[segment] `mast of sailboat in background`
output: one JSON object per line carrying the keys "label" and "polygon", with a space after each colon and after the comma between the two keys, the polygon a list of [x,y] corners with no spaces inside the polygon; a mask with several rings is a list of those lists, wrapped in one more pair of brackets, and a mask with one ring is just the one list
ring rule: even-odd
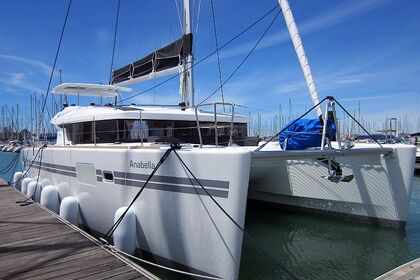
{"label": "mast of sailboat in background", "polygon": [[[182,102],[184,102],[187,107],[194,106],[194,98],[193,75],[193,54],[188,54],[183,65],[184,70],[181,76],[181,90]],[[185,35],[192,32],[191,25],[190,1],[191,0],[183,0],[183,32]]]}
{"label": "mast of sailboat in background", "polygon": [[[310,94],[313,104],[315,105],[319,103],[318,95],[314,81],[312,76],[311,71],[308,60],[305,53],[301,39],[299,35],[297,27],[292,13],[289,4],[287,0],[278,0],[281,9],[284,16],[289,33],[291,38],[305,78]],[[322,117],[322,111],[320,106],[316,106],[316,110],[319,117]]]}

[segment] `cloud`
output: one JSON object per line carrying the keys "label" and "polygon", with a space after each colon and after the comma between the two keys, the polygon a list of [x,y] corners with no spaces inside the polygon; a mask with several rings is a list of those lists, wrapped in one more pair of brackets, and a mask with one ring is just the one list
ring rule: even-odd
{"label": "cloud", "polygon": [[52,67],[41,61],[33,59],[30,59],[14,55],[0,54],[0,59],[9,60],[10,60],[21,63],[37,67],[44,73],[48,75],[52,74],[51,73]]}
{"label": "cloud", "polygon": [[375,0],[370,1],[349,1],[339,6],[332,10],[302,24],[299,28],[302,33],[321,29],[337,24],[346,20],[357,16],[384,5],[391,1]]}
{"label": "cloud", "polygon": [[[322,29],[332,26],[382,6],[390,2],[391,1],[375,0],[370,1],[350,1],[335,8],[314,18],[304,22],[301,24],[297,23],[298,27],[299,33],[303,34]],[[283,30],[272,35],[267,36],[256,49],[258,50],[270,47],[291,40],[288,31],[285,27]],[[221,52],[221,58],[229,58],[248,53],[255,43],[252,41],[234,47]]]}
{"label": "cloud", "polygon": [[362,96],[356,97],[344,98],[340,98],[339,101],[359,101],[373,99],[385,98],[389,98],[399,96],[402,94],[400,93],[398,94],[389,94],[369,96]]}
{"label": "cloud", "polygon": [[13,84],[17,84],[21,83],[24,79],[25,78],[25,74],[23,73],[12,73],[11,76],[10,83]]}
{"label": "cloud", "polygon": [[18,91],[15,89],[21,89],[26,91],[35,92],[41,92],[45,91],[34,84],[26,80],[26,77],[24,73],[12,73],[6,78],[0,78],[0,83],[6,86],[2,88],[5,91],[13,93]]}

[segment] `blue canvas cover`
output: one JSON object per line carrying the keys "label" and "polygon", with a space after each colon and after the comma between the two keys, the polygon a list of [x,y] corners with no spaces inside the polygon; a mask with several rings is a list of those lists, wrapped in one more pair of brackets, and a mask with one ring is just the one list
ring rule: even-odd
{"label": "blue canvas cover", "polygon": [[[302,150],[311,147],[320,147],[322,138],[322,130],[323,126],[320,119],[299,119],[279,135],[279,139],[280,145],[282,149],[287,150]],[[336,132],[335,124],[331,120],[327,120],[327,132],[326,134],[330,139],[333,138]]]}

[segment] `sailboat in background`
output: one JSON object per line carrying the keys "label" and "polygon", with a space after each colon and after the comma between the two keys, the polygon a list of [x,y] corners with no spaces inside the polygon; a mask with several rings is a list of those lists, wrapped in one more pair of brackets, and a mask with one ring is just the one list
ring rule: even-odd
{"label": "sailboat in background", "polygon": [[[385,145],[378,147],[358,144],[352,147],[342,145],[338,131],[332,137],[328,132],[329,119],[338,127],[335,115],[336,101],[332,98],[326,98],[326,110],[322,112],[310,71],[297,31],[287,0],[278,1],[289,27],[322,127],[317,146],[301,150],[287,150],[279,146],[278,141],[269,141],[252,146],[247,143],[247,118],[235,113],[235,105],[227,103],[194,104],[193,58],[190,7],[190,0],[183,0],[183,36],[178,40],[113,72],[110,85],[71,83],[60,84],[52,92],[57,94],[87,95],[97,97],[114,97],[131,90],[124,85],[179,72],[181,100],[180,105],[170,106],[111,105],[67,106],[50,120],[58,129],[56,144],[36,149],[26,148],[22,153],[28,170],[14,177],[25,176],[18,188],[36,200],[49,196],[47,206],[75,224],[105,236],[124,212],[128,215],[112,235],[116,247],[130,254],[153,257],[155,261],[205,275],[226,279],[237,279],[240,264],[246,207],[248,198],[310,209],[325,210],[395,226],[404,226],[407,216],[415,152],[411,145]],[[228,106],[232,109],[227,113],[217,112],[219,106]]]}

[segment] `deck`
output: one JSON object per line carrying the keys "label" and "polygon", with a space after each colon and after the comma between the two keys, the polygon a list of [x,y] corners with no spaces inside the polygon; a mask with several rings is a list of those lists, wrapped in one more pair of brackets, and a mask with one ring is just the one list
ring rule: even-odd
{"label": "deck", "polygon": [[102,279],[158,279],[140,267],[126,259],[111,252],[98,245],[92,237],[35,203],[25,206],[21,206],[15,202],[26,198],[16,190],[3,184],[0,188],[0,279]]}
{"label": "deck", "polygon": [[375,279],[376,280],[409,280],[420,279],[420,258],[419,258],[412,261],[398,267],[390,271]]}

